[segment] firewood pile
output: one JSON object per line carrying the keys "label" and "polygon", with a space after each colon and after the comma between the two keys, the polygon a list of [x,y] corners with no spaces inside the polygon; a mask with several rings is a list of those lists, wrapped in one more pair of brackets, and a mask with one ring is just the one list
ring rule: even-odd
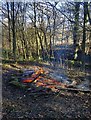
{"label": "firewood pile", "polygon": [[68,82],[63,83],[63,82],[57,80],[55,76],[54,78],[51,76],[49,76],[50,71],[46,70],[41,67],[37,67],[36,69],[30,69],[22,70],[22,71],[19,76],[19,73],[17,77],[16,75],[13,80],[12,78],[9,83],[11,85],[13,85],[19,88],[19,87],[30,91],[31,92],[35,93],[38,92],[46,92],[46,93],[51,91],[54,92],[60,92],[60,90],[64,90],[79,91],[88,92],[88,90],[85,91],[77,88],[76,83],[75,81],[74,83],[74,81],[69,84],[66,83]]}
{"label": "firewood pile", "polygon": [[[9,82],[10,84],[15,86],[18,87],[24,88],[31,91],[32,92],[36,92],[37,90],[42,91],[46,91],[46,92],[50,91],[57,92],[59,91],[59,88],[56,87],[66,88],[67,86],[67,85],[63,83],[58,81],[54,78],[52,78],[49,76],[48,75],[48,71],[47,71],[40,67],[38,67],[37,70],[26,70],[21,73],[23,74],[19,74],[21,75],[17,77],[16,75],[16,79],[14,79]],[[35,88],[32,87],[35,86]]]}

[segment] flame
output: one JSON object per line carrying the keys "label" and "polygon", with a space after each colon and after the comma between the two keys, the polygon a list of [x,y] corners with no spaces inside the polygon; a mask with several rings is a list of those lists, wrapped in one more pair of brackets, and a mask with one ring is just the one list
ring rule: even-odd
{"label": "flame", "polygon": [[34,80],[28,79],[23,80],[24,83],[30,83]]}
{"label": "flame", "polygon": [[27,79],[23,80],[24,83],[29,83],[34,82],[36,86],[37,87],[41,86],[47,88],[49,88],[54,91],[58,91],[58,89],[54,86],[56,85],[61,86],[63,88],[68,87],[66,85],[56,80],[51,78],[47,78],[46,76],[42,76],[44,77],[40,76],[40,75],[45,73],[44,69],[39,67],[34,74],[31,74],[33,75],[29,78],[25,78]]}
{"label": "flame", "polygon": [[25,82],[29,83],[30,81],[30,84],[36,77],[36,79],[37,82],[39,80],[44,77],[38,76],[38,77],[37,79],[36,76],[37,78],[37,75],[41,75],[39,74],[44,73],[44,70],[42,69],[39,70],[35,72],[37,73],[33,74],[32,74],[31,78],[28,78],[22,81],[25,83]]}
{"label": "flame", "polygon": [[39,69],[41,70],[36,71],[35,75],[36,74],[43,74],[44,72],[43,68]]}
{"label": "flame", "polygon": [[45,86],[47,85],[42,82],[36,82],[36,85],[39,86]]}

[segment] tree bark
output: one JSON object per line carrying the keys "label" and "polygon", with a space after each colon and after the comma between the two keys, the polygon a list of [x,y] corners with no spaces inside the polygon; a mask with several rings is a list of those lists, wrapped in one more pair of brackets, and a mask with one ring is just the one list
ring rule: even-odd
{"label": "tree bark", "polygon": [[55,29],[56,25],[55,27],[56,21],[56,13],[55,9],[56,5],[56,1],[55,4],[53,7],[53,47],[55,43]]}
{"label": "tree bark", "polygon": [[87,12],[87,4],[89,3],[85,2],[84,3],[84,15],[83,28],[83,34],[82,47],[82,52],[83,54],[82,59],[82,63],[84,67],[85,64],[85,49],[86,37],[86,24]]}
{"label": "tree bark", "polygon": [[38,44],[37,36],[37,32],[36,28],[37,30],[36,25],[36,3],[34,1],[34,22],[35,34],[36,46],[36,57],[38,57]]}
{"label": "tree bark", "polygon": [[14,14],[15,16],[14,12],[15,14],[14,9],[14,0],[11,4],[12,16],[12,28],[13,40],[13,58],[15,62],[16,60],[16,40],[15,27],[15,23]]}
{"label": "tree bark", "polygon": [[10,23],[11,25],[10,21],[10,17],[9,13],[10,15],[9,8],[9,3],[8,2],[6,3],[7,5],[8,17],[8,31],[9,29],[8,33],[9,45],[11,51],[11,40],[10,27]]}
{"label": "tree bark", "polygon": [[79,42],[79,31],[78,33],[79,27],[79,13],[80,3],[79,2],[75,2],[75,14],[74,12],[75,16],[75,21],[74,26],[73,33],[74,47],[74,52],[76,50],[76,46]]}

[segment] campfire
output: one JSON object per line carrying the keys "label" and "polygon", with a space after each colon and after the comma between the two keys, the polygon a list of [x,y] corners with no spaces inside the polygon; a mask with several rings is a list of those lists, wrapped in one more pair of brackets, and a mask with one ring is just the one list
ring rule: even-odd
{"label": "campfire", "polygon": [[[41,89],[49,89],[54,92],[58,92],[60,90],[56,87],[60,86],[62,88],[66,88],[67,86],[67,85],[63,83],[56,80],[57,79],[52,78],[49,76],[48,75],[48,71],[47,71],[40,67],[39,67],[34,70],[27,70],[23,71],[20,82],[19,80],[15,81],[10,81],[10,85],[11,84],[19,86],[22,86],[26,88],[27,88],[28,84],[31,88],[30,84],[32,84],[36,86],[36,90],[38,87],[41,87]],[[29,87],[28,90],[30,90]]]}

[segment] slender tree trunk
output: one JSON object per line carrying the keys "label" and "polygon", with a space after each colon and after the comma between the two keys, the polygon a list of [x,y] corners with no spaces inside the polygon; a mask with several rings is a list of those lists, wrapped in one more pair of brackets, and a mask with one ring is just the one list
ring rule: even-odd
{"label": "slender tree trunk", "polygon": [[55,9],[56,5],[54,6],[53,7],[53,47],[55,43],[55,29],[56,17],[56,13]]}
{"label": "slender tree trunk", "polygon": [[[51,27],[49,33],[50,34],[49,43],[49,58],[51,62],[52,52],[52,42],[51,37],[52,39],[51,31]],[[51,17],[47,16],[48,21],[48,25],[50,28],[50,18]]]}
{"label": "slender tree trunk", "polygon": [[75,21],[74,26],[73,33],[74,47],[74,52],[76,50],[76,46],[79,42],[79,31],[78,33],[79,27],[79,13],[80,3],[79,2],[75,2],[75,14],[74,12],[75,17]]}
{"label": "slender tree trunk", "polygon": [[82,51],[83,55],[82,59],[83,67],[85,64],[85,60],[84,62],[85,58],[85,48],[86,36],[86,24],[87,12],[87,2],[84,2],[84,15],[83,28],[83,34],[82,47]]}
{"label": "slender tree trunk", "polygon": [[[89,40],[89,55],[91,55],[91,17],[90,10],[91,4],[90,6],[91,3],[88,3],[87,11],[88,19],[90,24],[89,28],[90,27]],[[91,62],[91,61],[90,60],[90,62]]]}
{"label": "slender tree trunk", "polygon": [[36,3],[34,1],[34,22],[35,34],[36,46],[36,57],[38,57],[38,44],[37,36],[37,32],[36,28],[37,30],[36,25]]}
{"label": "slender tree trunk", "polygon": [[43,46],[41,36],[40,37],[38,30],[37,32],[39,39],[41,48],[42,54],[43,61],[45,58],[44,50]]}
{"label": "slender tree trunk", "polygon": [[9,45],[11,51],[11,40],[10,27],[10,17],[9,13],[10,15],[9,8],[9,3],[7,1],[7,5],[8,17],[8,29],[9,31],[8,33]]}
{"label": "slender tree trunk", "polygon": [[12,28],[13,40],[13,56],[15,62],[16,60],[16,42],[15,29],[15,23],[14,14],[15,16],[14,11],[14,0],[11,4],[12,14]]}
{"label": "slender tree trunk", "polygon": [[24,46],[23,50],[24,48],[24,57],[27,61],[29,58],[29,53],[27,52],[29,52],[27,44],[27,40],[25,36],[25,31],[26,33],[25,28],[25,21],[26,17],[25,19],[26,9],[26,5],[27,4],[23,3],[24,7],[23,5],[23,10],[21,7],[21,11],[22,17],[21,19],[22,23],[21,22],[22,31],[21,29],[22,35],[23,45],[24,43],[23,47]]}
{"label": "slender tree trunk", "polygon": [[64,30],[65,18],[64,18],[62,31],[62,39],[61,43],[63,43],[64,31]]}
{"label": "slender tree trunk", "polygon": [[[22,20],[20,19],[20,15],[18,16],[18,18],[17,18],[17,25],[19,25],[17,26],[17,36],[19,37],[19,40],[21,41],[21,46],[19,44],[20,50],[22,48],[22,56],[23,56],[23,59],[26,59],[26,54],[25,54],[25,46],[24,46],[24,40],[23,40],[24,38],[23,38],[24,36],[23,36],[23,31],[21,27],[21,23],[20,23]],[[21,11],[21,10],[20,10]],[[20,14],[21,14],[21,13]],[[23,26],[22,27],[23,27]]]}
{"label": "slender tree trunk", "polygon": [[22,48],[23,56],[23,60],[27,58],[26,57],[24,47],[25,47],[21,36],[19,33],[19,35],[21,42],[22,47],[20,48]]}
{"label": "slender tree trunk", "polygon": [[50,41],[49,45],[50,49],[49,47],[50,51],[49,56],[51,62],[52,52],[52,46],[51,35],[51,29],[50,31]]}
{"label": "slender tree trunk", "polygon": [[46,33],[44,29],[43,31],[44,37],[44,41],[46,48],[47,54],[48,52],[48,47],[47,42]]}

